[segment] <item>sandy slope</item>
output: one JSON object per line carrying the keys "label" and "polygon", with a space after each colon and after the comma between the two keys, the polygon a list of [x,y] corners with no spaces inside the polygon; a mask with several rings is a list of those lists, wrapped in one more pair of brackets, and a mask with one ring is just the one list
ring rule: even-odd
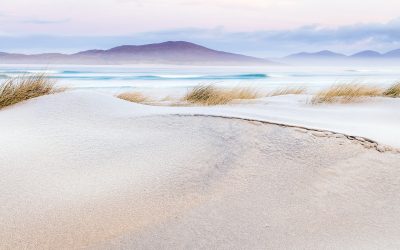
{"label": "sandy slope", "polygon": [[377,249],[395,249],[400,247],[400,167],[400,154],[389,152],[383,153],[362,147],[360,143],[338,136],[321,137],[303,130],[240,120],[208,117],[183,117],[167,115],[175,110],[148,108],[103,95],[83,93],[67,93],[40,98],[0,111],[0,190],[0,248],[61,249],[88,247],[96,249],[188,249],[192,248],[247,249]]}
{"label": "sandy slope", "polygon": [[365,137],[393,147],[400,148],[400,133],[398,128],[400,127],[400,98],[372,98],[363,102],[346,104],[313,105],[309,104],[312,96],[306,95],[288,95],[284,96],[269,97],[252,101],[247,104],[242,104],[228,105],[210,108],[172,108],[167,111],[171,113],[205,114],[212,115],[230,117],[237,117],[290,125],[333,131],[350,135]]}

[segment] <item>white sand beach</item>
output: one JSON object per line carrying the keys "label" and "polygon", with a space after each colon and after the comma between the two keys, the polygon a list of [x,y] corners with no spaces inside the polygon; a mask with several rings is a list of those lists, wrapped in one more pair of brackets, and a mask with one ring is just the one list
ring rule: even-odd
{"label": "white sand beach", "polygon": [[215,107],[156,107],[130,103],[105,94],[73,91],[34,99],[0,110],[0,205],[0,249],[288,249],[400,249],[400,167],[399,99],[377,98],[370,102],[345,105],[327,105],[315,106],[307,104],[307,96],[291,96],[271,97],[243,104]]}

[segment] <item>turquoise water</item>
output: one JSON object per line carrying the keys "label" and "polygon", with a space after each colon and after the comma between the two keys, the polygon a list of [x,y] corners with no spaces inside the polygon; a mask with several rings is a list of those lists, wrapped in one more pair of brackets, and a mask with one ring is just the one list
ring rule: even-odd
{"label": "turquoise water", "polygon": [[47,73],[50,77],[56,80],[58,84],[75,89],[92,90],[116,93],[129,90],[137,90],[163,94],[165,93],[172,94],[179,93],[199,84],[212,84],[224,86],[234,86],[241,85],[267,89],[273,89],[290,86],[299,87],[305,87],[311,90],[316,90],[334,84],[355,82],[360,83],[386,86],[400,80],[400,68],[356,68],[300,67],[289,67],[285,66],[277,67],[199,67],[177,66],[110,66],[106,65],[98,66],[82,66],[60,65],[55,66],[31,65],[0,65],[0,79],[43,72]]}

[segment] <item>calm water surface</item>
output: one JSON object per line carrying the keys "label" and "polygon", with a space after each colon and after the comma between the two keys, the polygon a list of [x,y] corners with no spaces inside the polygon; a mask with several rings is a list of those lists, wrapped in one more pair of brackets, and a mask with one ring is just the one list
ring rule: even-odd
{"label": "calm water surface", "polygon": [[299,87],[307,87],[311,92],[333,84],[358,82],[357,83],[386,86],[400,80],[400,67],[396,68],[378,67],[361,68],[319,67],[244,67],[208,67],[170,66],[110,66],[106,65],[90,66],[52,65],[48,66],[38,65],[0,65],[0,78],[4,79],[15,76],[24,75],[40,72],[46,72],[60,84],[74,89],[89,90],[94,90],[103,92],[116,93],[123,91],[144,91],[153,95],[180,94],[190,88],[199,84],[213,84],[223,86],[250,86],[267,90],[290,86]]}

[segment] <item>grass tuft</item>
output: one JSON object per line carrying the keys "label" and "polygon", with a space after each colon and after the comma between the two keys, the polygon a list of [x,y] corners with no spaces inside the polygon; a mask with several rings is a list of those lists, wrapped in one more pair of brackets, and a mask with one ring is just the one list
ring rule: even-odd
{"label": "grass tuft", "polygon": [[344,84],[342,85],[336,85],[329,88],[321,91],[316,94],[313,98],[311,102],[314,104],[323,103],[333,103],[337,102],[342,103],[349,103],[357,101],[361,98],[366,97],[371,97],[382,96],[383,90],[379,88],[357,84]]}
{"label": "grass tuft", "polygon": [[258,90],[254,88],[248,87],[235,87],[235,88],[224,90],[226,95],[227,95],[234,99],[243,100],[248,100],[260,98],[261,96]]}
{"label": "grass tuft", "polygon": [[227,89],[222,88],[218,88],[213,85],[200,85],[195,87],[191,90],[184,96],[183,101],[185,101],[193,104],[210,105],[221,105],[226,104],[234,100],[243,99],[255,99],[260,97],[258,91],[252,88],[244,87],[238,87]]}
{"label": "grass tuft", "polygon": [[306,88],[302,87],[294,88],[288,87],[289,88],[284,88],[275,90],[269,93],[268,96],[274,96],[291,95],[298,95],[307,93]]}
{"label": "grass tuft", "polygon": [[5,82],[0,85],[0,109],[30,99],[45,95],[47,95],[65,91],[65,88],[55,87],[55,81],[49,79],[46,74],[41,73],[37,74],[12,78],[5,80]]}
{"label": "grass tuft", "polygon": [[138,92],[124,92],[126,93],[122,93],[118,95],[117,94],[117,98],[119,98],[130,102],[139,103],[143,103],[149,101],[149,98],[143,95],[142,93]]}
{"label": "grass tuft", "polygon": [[383,92],[383,95],[387,97],[400,97],[400,82],[399,82],[395,84],[390,87]]}

